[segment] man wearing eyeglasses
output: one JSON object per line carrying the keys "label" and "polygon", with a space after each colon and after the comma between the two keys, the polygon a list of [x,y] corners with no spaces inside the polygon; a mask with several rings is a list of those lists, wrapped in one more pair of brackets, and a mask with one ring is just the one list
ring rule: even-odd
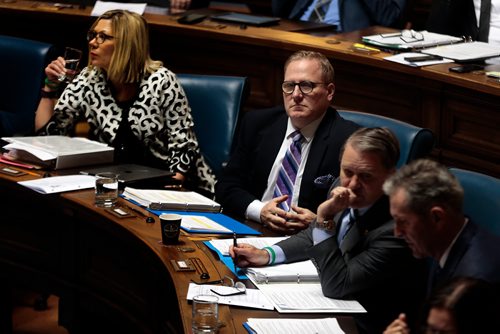
{"label": "man wearing eyeglasses", "polygon": [[333,180],[339,173],[339,157],[340,149],[345,141],[359,126],[352,122],[343,119],[331,105],[335,91],[333,67],[327,58],[318,52],[306,51],[298,51],[289,57],[284,66],[284,79],[282,86],[284,107],[255,111],[246,114],[240,129],[240,134],[229,162],[216,186],[216,200],[224,207],[224,212],[237,218],[259,222],[273,230],[285,234],[292,234],[304,229],[314,220],[317,207],[327,196],[327,191]]}

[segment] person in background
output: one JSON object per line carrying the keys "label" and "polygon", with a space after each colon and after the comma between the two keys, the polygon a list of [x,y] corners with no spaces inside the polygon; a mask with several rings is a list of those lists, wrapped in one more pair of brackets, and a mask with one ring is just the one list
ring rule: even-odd
{"label": "person in background", "polygon": [[[434,294],[426,305],[427,311],[423,312],[427,314],[426,324],[420,332],[426,334],[437,333],[462,334],[481,333],[489,333],[494,332],[500,328],[500,295],[498,286],[492,284],[483,280],[469,277],[455,277],[449,283],[445,285]],[[383,334],[409,334],[412,332],[406,322],[405,315],[401,314],[398,319],[394,320],[387,328]]]}
{"label": "person in background", "polygon": [[290,56],[284,66],[284,81],[282,85],[284,107],[248,112],[245,116],[239,131],[240,134],[233,153],[216,186],[216,200],[224,207],[224,212],[241,220],[246,219],[259,222],[271,229],[283,233],[290,234],[306,228],[314,220],[317,207],[326,197],[327,191],[331,183],[326,176],[326,181],[314,182],[318,177],[330,175],[331,180],[339,174],[339,155],[341,147],[350,134],[358,128],[357,124],[343,119],[331,105],[335,91],[333,66],[324,55],[314,51],[298,51]]}
{"label": "person in background", "polygon": [[382,184],[396,169],[396,164],[399,158],[399,144],[393,133],[385,128],[361,128],[352,134],[346,142],[341,154],[340,177],[332,186],[328,199],[319,206],[316,220],[306,229],[270,247],[260,249],[242,242],[236,247],[231,246],[229,252],[238,267],[263,266],[301,261],[311,259],[318,269],[323,294],[329,298],[358,300],[367,310],[366,314],[355,315],[355,319],[360,333],[381,333],[388,324],[405,308],[412,317],[425,295],[425,270],[424,263],[412,257],[410,250],[403,240],[393,235],[394,223],[389,211],[389,201],[382,191]]}
{"label": "person in background", "polygon": [[496,284],[500,283],[500,237],[493,235],[474,223],[470,217],[466,217],[463,212],[463,201],[464,191],[456,178],[446,167],[434,161],[427,159],[416,160],[401,168],[392,176],[387,179],[383,186],[384,192],[390,197],[390,209],[396,224],[394,231],[395,235],[406,240],[416,258],[429,258],[430,264],[427,291],[428,295],[454,277],[463,276],[478,278]]}
{"label": "person in background", "polygon": [[170,10],[170,14],[179,14],[184,12],[189,9],[208,7],[210,1],[206,0],[170,0],[170,4],[169,8]]}
{"label": "person in background", "polygon": [[146,21],[142,16],[125,10],[111,10],[100,16],[91,27],[87,35],[89,46],[89,63],[65,88],[58,99],[59,84],[58,77],[65,74],[65,61],[61,56],[50,63],[45,70],[47,77],[35,118],[35,128],[37,135],[73,135],[76,123],[80,121],[87,122],[90,128],[89,138],[113,146],[115,150],[115,163],[137,163],[174,171],[176,177],[186,188],[213,193],[215,180],[213,173],[202,157],[193,128],[193,121],[186,95],[174,73],[163,66],[161,62],[152,60],[149,54],[149,39]]}
{"label": "person in background", "polygon": [[272,9],[273,15],[293,20],[312,21],[321,22],[336,25],[339,32],[348,32],[365,28],[376,25],[391,27],[395,25],[399,20],[405,10],[406,0],[297,0],[293,1],[285,0],[272,0]]}
{"label": "person in background", "polygon": [[460,37],[464,36],[473,40],[486,42],[493,44],[500,45],[500,0],[455,0],[453,1],[443,0],[432,1],[432,5],[426,28],[428,31]]}

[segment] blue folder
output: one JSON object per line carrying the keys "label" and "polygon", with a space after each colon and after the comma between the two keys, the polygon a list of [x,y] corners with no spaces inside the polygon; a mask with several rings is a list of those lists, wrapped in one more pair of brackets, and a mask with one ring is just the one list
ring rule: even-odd
{"label": "blue folder", "polygon": [[215,252],[218,256],[220,261],[224,263],[230,270],[232,272],[241,280],[248,279],[248,278],[244,271],[239,268],[236,268],[233,261],[231,257],[227,255],[224,255],[218,250],[208,241],[204,241],[203,243],[209,248]]}
{"label": "blue folder", "polygon": [[[164,213],[171,213],[183,215],[204,216],[227,228],[231,232],[220,232],[214,233],[212,232],[208,234],[228,234],[232,235],[234,232],[238,235],[261,235],[262,233],[253,229],[246,225],[237,221],[232,218],[221,213],[202,212],[188,211],[181,211],[159,210],[153,210],[148,208],[144,208],[154,214],[158,216]],[[139,206],[142,206],[133,200],[120,195],[124,199]],[[193,231],[180,227],[190,233],[196,233],[207,234],[207,232]]]}
{"label": "blue folder", "polygon": [[[241,235],[261,235],[262,233],[255,230],[244,224],[237,221],[232,218],[221,213],[200,212],[188,211],[175,211],[153,210],[148,208],[147,210],[158,216],[164,213],[173,213],[183,215],[204,216],[227,228],[231,232],[217,232],[216,234],[228,234],[232,235],[234,233]],[[206,233],[208,232],[191,231],[187,229],[183,228],[185,230],[190,233]],[[215,233],[210,232],[210,234],[215,234]]]}

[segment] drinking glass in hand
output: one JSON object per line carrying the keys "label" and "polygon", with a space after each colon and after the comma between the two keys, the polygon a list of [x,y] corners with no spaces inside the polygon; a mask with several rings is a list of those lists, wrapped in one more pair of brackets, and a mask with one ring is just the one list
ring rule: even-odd
{"label": "drinking glass in hand", "polygon": [[78,67],[82,56],[82,52],[81,50],[69,47],[66,47],[64,55],[65,63],[65,73],[60,75],[59,75],[58,79],[60,82],[64,82],[68,83],[72,81],[77,72]]}

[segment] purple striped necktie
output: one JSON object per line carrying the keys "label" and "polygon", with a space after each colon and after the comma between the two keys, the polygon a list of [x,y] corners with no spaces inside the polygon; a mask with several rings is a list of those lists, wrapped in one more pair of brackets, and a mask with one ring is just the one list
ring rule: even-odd
{"label": "purple striped necktie", "polygon": [[301,144],[303,137],[300,131],[297,130],[291,134],[292,138],[292,142],[287,150],[281,165],[276,184],[273,197],[277,197],[285,194],[289,195],[287,201],[281,202],[279,206],[286,211],[290,211],[290,208],[292,199],[293,189],[301,159]]}

